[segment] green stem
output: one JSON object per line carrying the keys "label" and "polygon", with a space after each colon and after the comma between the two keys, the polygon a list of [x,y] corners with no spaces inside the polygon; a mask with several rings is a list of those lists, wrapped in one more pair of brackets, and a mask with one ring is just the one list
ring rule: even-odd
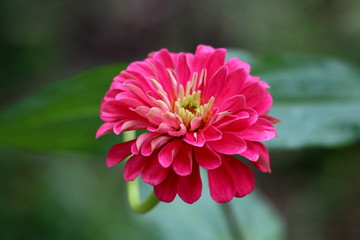
{"label": "green stem", "polygon": [[135,181],[130,181],[127,183],[128,197],[128,201],[131,208],[135,213],[143,214],[149,211],[156,206],[159,201],[153,192],[142,202],[141,202],[140,198],[139,183],[138,179],[133,180]]}
{"label": "green stem", "polygon": [[221,209],[224,216],[229,229],[233,240],[239,240],[244,239],[242,236],[239,228],[239,224],[233,211],[232,210],[230,203],[224,203],[220,204]]}
{"label": "green stem", "polygon": [[[139,183],[138,179],[133,180],[135,181],[131,181],[127,182],[128,201],[131,209],[136,213],[143,214],[149,211],[156,206],[159,201],[153,192],[142,202],[141,203],[141,199],[139,187]],[[136,138],[136,131],[128,131],[123,134],[123,138],[124,142],[132,140]]]}
{"label": "green stem", "polygon": [[123,135],[123,140],[124,142],[132,140],[136,138],[136,131],[126,131],[128,132],[124,132]]}

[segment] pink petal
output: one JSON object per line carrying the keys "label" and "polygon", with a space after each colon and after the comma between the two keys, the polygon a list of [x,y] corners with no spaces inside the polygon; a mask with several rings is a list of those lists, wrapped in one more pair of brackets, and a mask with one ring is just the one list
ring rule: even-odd
{"label": "pink petal", "polygon": [[[222,48],[217,48],[219,49],[215,49],[215,50],[211,55],[208,60],[206,67],[209,80],[210,79],[211,79],[214,74],[224,65],[226,54],[226,49]],[[227,71],[227,67],[225,65],[225,67]]]}
{"label": "pink petal", "polygon": [[230,69],[228,72],[226,80],[221,88],[221,90],[218,94],[215,100],[215,105],[218,106],[222,106],[223,103],[226,99],[235,95],[239,95],[240,92],[243,87],[244,83],[246,80],[248,75],[247,74],[243,69],[237,69],[237,70],[230,72]]}
{"label": "pink petal", "polygon": [[162,87],[163,87],[164,91],[168,93],[171,92],[172,87],[170,78],[169,77],[168,73],[163,65],[158,60],[151,58],[146,60],[148,61],[147,62],[153,67],[155,75],[155,79],[159,82]]}
{"label": "pink petal", "polygon": [[173,113],[167,112],[162,114],[162,118],[165,123],[167,123],[175,129],[179,129],[179,128],[182,123],[182,122],[181,118],[177,115]]}
{"label": "pink petal", "polygon": [[170,136],[159,136],[150,141],[145,141],[141,148],[141,154],[144,156],[150,156],[154,151],[155,150],[161,147],[172,139],[172,137]]}
{"label": "pink petal", "polygon": [[170,142],[164,147],[162,149],[159,153],[158,159],[159,157],[159,163],[165,168],[169,167],[172,163],[175,155],[180,148],[182,144],[182,141],[178,139],[174,139],[174,140]]}
{"label": "pink petal", "polygon": [[123,103],[123,104],[128,106],[130,108],[135,108],[139,106],[141,106],[144,104],[138,100],[134,98],[122,98],[117,100],[119,103]]}
{"label": "pink petal", "polygon": [[193,64],[193,69],[192,67],[193,72],[197,72],[199,75],[204,67],[205,69],[206,63],[207,63],[210,56],[215,50],[215,49],[209,46],[202,45],[198,45],[198,46],[195,53]]}
{"label": "pink petal", "polygon": [[[132,92],[148,105],[151,106],[151,102],[147,96],[141,88],[133,84],[125,83],[124,85],[129,88],[130,91]],[[132,81],[128,81],[126,82],[130,82]]]}
{"label": "pink petal", "polygon": [[239,154],[245,151],[246,149],[246,144],[244,140],[237,136],[233,134],[229,133],[223,133],[222,138],[221,140],[208,142],[207,143],[214,151],[225,154]]}
{"label": "pink petal", "polygon": [[235,134],[238,134],[236,135],[246,140],[255,141],[267,141],[275,137],[276,136],[276,132],[275,128],[271,122],[265,119],[259,117],[258,121],[244,130]]}
{"label": "pink petal", "polygon": [[218,98],[217,97],[219,92],[221,92],[225,83],[228,71],[226,67],[225,66],[221,66],[223,67],[218,68],[216,72],[214,72],[214,74],[206,85],[204,90],[205,100],[206,101],[208,101],[212,96],[215,97],[215,102],[216,102]]}
{"label": "pink petal", "polygon": [[158,159],[158,154],[154,153],[149,157],[147,162],[141,174],[142,178],[144,182],[154,186],[160,184],[166,177],[169,171],[169,168],[165,168],[160,165]]}
{"label": "pink petal", "polygon": [[137,119],[140,115],[142,117],[146,119],[147,119],[148,116],[147,115],[150,110],[150,108],[146,106],[139,106],[136,108],[131,110],[134,112],[139,115],[138,117],[137,115]]}
{"label": "pink petal", "polygon": [[195,146],[200,147],[204,146],[205,142],[205,140],[204,136],[202,132],[188,132],[187,134],[186,132],[185,138],[183,138],[184,141],[189,144]]}
{"label": "pink petal", "polygon": [[264,101],[264,98],[266,90],[257,82],[254,82],[249,85],[242,90],[241,93],[242,94],[246,97],[246,101],[247,107],[253,108],[257,106],[260,103]]}
{"label": "pink petal", "polygon": [[192,146],[191,146],[187,144],[183,144],[179,150],[178,151],[173,160],[173,169],[178,175],[185,176],[191,174],[192,170]]}
{"label": "pink petal", "polygon": [[265,91],[264,92],[264,93],[262,101],[252,108],[257,111],[259,115],[261,115],[266,113],[270,110],[270,106],[271,108],[273,102],[272,97],[269,92]]}
{"label": "pink petal", "polygon": [[148,117],[149,122],[150,122],[157,125],[162,124],[160,123],[164,122],[162,118],[162,114],[165,112],[163,110],[157,107],[152,107],[149,112],[148,112],[146,116]]}
{"label": "pink petal", "polygon": [[216,123],[217,126],[221,131],[230,132],[240,132],[242,131],[253,124],[258,120],[258,114],[253,110],[249,108],[245,108],[244,110],[238,113],[234,119],[230,119],[231,115],[228,116],[223,118],[222,122],[224,122],[220,125],[217,125],[219,123]]}
{"label": "pink petal", "polygon": [[[155,90],[153,85],[150,82],[144,75],[144,73],[137,71],[129,70],[127,70],[122,72],[123,75],[127,77],[125,78],[128,80],[133,80],[135,81],[131,81],[134,85],[140,86],[138,85],[141,84],[141,88],[145,90]],[[126,83],[130,83],[131,82],[129,81],[126,81]]]}
{"label": "pink petal", "polygon": [[180,129],[176,131],[172,129],[168,131],[168,133],[169,135],[178,137],[182,136],[186,134],[187,130],[186,126],[184,124],[180,124]]}
{"label": "pink petal", "polygon": [[154,193],[159,200],[165,202],[169,203],[173,201],[176,196],[177,192],[177,183],[178,175],[176,175],[171,169],[168,174],[164,181],[163,181],[159,184],[155,186],[154,187]]}
{"label": "pink petal", "polygon": [[141,119],[137,120],[127,120],[129,121],[124,120],[120,121],[116,124],[115,125],[113,129],[114,129],[114,133],[118,135],[125,131],[143,129],[149,126],[149,123],[148,123]]}
{"label": "pink petal", "polygon": [[231,156],[224,156],[224,165],[233,179],[235,183],[236,187],[236,192],[235,196],[238,197],[243,197],[253,191],[255,184],[255,178],[253,173],[251,169],[239,160]]}
{"label": "pink petal", "polygon": [[187,60],[186,56],[184,53],[180,53],[178,56],[177,67],[177,77],[178,84],[182,84],[185,88],[186,87],[186,83],[190,80],[190,69]]}
{"label": "pink petal", "polygon": [[136,139],[129,141],[117,144],[111,147],[111,148],[108,152],[106,159],[106,163],[107,167],[111,167],[117,164],[127,157],[127,156],[131,155],[131,146],[135,143]]}
{"label": "pink petal", "polygon": [[231,58],[224,64],[230,69],[228,70],[233,71],[237,69],[243,69],[248,75],[250,72],[250,65],[247,63],[237,58]]}
{"label": "pink petal", "polygon": [[174,64],[167,49],[161,49],[161,50],[155,53],[153,57],[159,61],[165,68],[165,69],[169,68],[172,69],[174,68]]}
{"label": "pink petal", "polygon": [[222,132],[220,130],[213,126],[210,126],[203,130],[204,139],[207,141],[213,141],[218,140],[222,138]]}
{"label": "pink petal", "polygon": [[108,133],[112,132],[113,128],[115,124],[114,122],[105,122],[107,123],[103,123],[99,128],[96,133],[96,139],[97,139],[102,136]]}
{"label": "pink petal", "polygon": [[144,76],[144,77],[147,76],[153,75],[153,70],[149,64],[145,61],[135,61],[128,66],[126,71],[129,70],[135,72],[137,72]]}
{"label": "pink petal", "polygon": [[223,203],[228,202],[234,197],[236,192],[236,188],[235,183],[232,177],[224,166],[221,165],[221,166],[217,168],[212,170],[208,170],[208,179],[210,191],[210,194],[213,200],[219,203]]}
{"label": "pink petal", "polygon": [[195,202],[200,198],[202,191],[202,182],[201,180],[199,168],[197,164],[194,164],[193,168],[194,168],[191,174],[187,176],[180,176],[178,179],[178,194],[183,201],[189,204],[191,204]]}
{"label": "pink petal", "polygon": [[206,169],[214,169],[220,166],[221,164],[221,159],[219,155],[210,148],[205,145],[204,147],[200,148],[194,147],[195,159],[198,164],[202,167]]}
{"label": "pink petal", "polygon": [[260,152],[260,156],[258,160],[256,162],[252,162],[254,166],[256,166],[260,171],[265,172],[271,173],[270,163],[269,154],[267,149],[264,144],[258,142],[254,143],[256,144]]}
{"label": "pink petal", "polygon": [[281,122],[281,120],[272,116],[266,115],[262,115],[261,117],[266,119],[271,122],[271,123],[276,124]]}
{"label": "pink petal", "polygon": [[235,114],[246,107],[246,100],[244,96],[242,95],[236,95],[229,98],[228,98],[221,104],[220,109],[221,112],[225,111],[229,111],[233,114]]}
{"label": "pink petal", "polygon": [[161,134],[151,132],[147,132],[142,134],[137,138],[136,143],[136,149],[137,151],[132,153],[138,153],[139,151],[146,142],[150,142],[154,139],[160,136]]}
{"label": "pink petal", "polygon": [[156,128],[157,127],[152,127],[152,126],[145,128],[148,130],[152,132],[161,133],[168,133],[171,129],[172,131],[172,127],[168,124],[166,123],[162,123]]}
{"label": "pink petal", "polygon": [[245,157],[251,161],[256,161],[258,160],[260,155],[260,151],[255,142],[247,141],[246,140],[247,148],[243,153],[240,154],[240,155]]}
{"label": "pink petal", "polygon": [[124,118],[131,119],[135,119],[137,118],[137,114],[133,113],[129,108],[129,107],[115,100],[114,101],[104,102],[101,106],[101,110],[100,117],[103,121],[112,122],[117,121]]}
{"label": "pink petal", "polygon": [[123,174],[125,181],[132,181],[136,179],[140,174],[143,170],[148,159],[148,157],[141,156],[140,154],[135,154],[137,155],[133,155],[126,163],[124,167],[124,172]]}
{"label": "pink petal", "polygon": [[191,120],[190,124],[191,128],[190,126],[190,131],[194,131],[199,128],[199,127],[202,122],[202,117],[195,117]]}

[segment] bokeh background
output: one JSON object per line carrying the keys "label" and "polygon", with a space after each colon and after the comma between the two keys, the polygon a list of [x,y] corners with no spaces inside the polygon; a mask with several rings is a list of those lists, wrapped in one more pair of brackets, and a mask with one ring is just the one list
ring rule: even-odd
{"label": "bokeh background", "polygon": [[[283,104],[273,113],[284,114],[283,127],[284,142],[281,134],[271,149],[273,174],[257,174],[257,187],[281,221],[283,234],[277,239],[360,239],[360,233],[360,145],[359,90],[360,40],[360,0],[272,0],[268,1],[252,0],[191,0],[128,0],[83,1],[79,0],[41,1],[1,0],[0,5],[0,67],[1,71],[0,112],[0,239],[144,239],[160,239],[157,222],[173,220],[167,215],[141,218],[132,214],[126,205],[124,185],[121,176],[121,166],[110,169],[104,167],[105,151],[119,139],[111,137],[95,142],[92,134],[100,123],[96,108],[113,76],[131,61],[145,58],[149,52],[165,47],[174,52],[182,51],[193,52],[199,43],[236,49],[232,52],[254,64],[254,72],[273,84],[274,98]],[[295,113],[282,107],[295,103],[306,103],[309,107]],[[108,64],[117,64],[108,68],[74,77],[79,72]],[[195,219],[190,227],[185,217],[179,218],[189,229],[203,226]],[[74,111],[86,105],[80,117],[73,121]],[[203,227],[203,239],[208,239],[205,231],[211,231]],[[338,115],[334,122],[325,120]],[[216,239],[229,239],[220,234]],[[87,99],[93,104],[88,108]]]}

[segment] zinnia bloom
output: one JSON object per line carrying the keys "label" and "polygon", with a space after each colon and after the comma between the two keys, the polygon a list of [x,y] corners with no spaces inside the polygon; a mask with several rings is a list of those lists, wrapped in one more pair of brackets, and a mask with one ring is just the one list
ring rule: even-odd
{"label": "zinnia bloom", "polygon": [[202,180],[200,174],[200,167],[207,170],[207,174],[211,197],[218,203],[229,202],[234,197],[242,197],[252,192],[255,183],[253,171],[233,155],[239,155],[248,159],[255,167],[264,172],[270,172],[269,154],[266,148],[261,142],[269,140],[276,136],[276,131],[273,125],[278,120],[267,115],[272,103],[272,98],[267,90],[269,86],[258,78],[250,75],[250,65],[236,58],[225,61],[226,49],[215,49],[209,46],[199,45],[194,53],[172,53],[165,49],[152,53],[143,61],[133,62],[114,79],[101,104],[100,118],[105,122],[97,131],[97,138],[112,131],[117,135],[125,131],[143,129],[148,130],[136,139],[114,145],[108,152],[106,163],[110,168],[132,154],[124,166],[124,180],[129,181],[135,180],[140,174],[145,183],[152,185],[157,198],[164,202],[172,202],[177,194],[184,202],[193,203],[200,198],[202,190]]}

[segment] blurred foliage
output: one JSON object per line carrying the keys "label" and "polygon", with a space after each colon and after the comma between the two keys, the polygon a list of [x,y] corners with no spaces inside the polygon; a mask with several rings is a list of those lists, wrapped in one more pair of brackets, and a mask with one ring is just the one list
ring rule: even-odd
{"label": "blurred foliage", "polygon": [[97,127],[101,125],[99,117],[99,107],[103,95],[109,88],[112,78],[126,67],[122,64],[106,67],[89,71],[46,87],[35,94],[22,100],[17,104],[0,113],[0,120],[3,124],[2,131],[0,138],[3,143],[7,143],[12,146],[21,147],[30,150],[37,150],[50,151],[59,150],[72,151],[70,150],[94,153],[103,153],[111,143],[105,141],[107,146],[103,149],[101,144],[105,140],[100,139],[95,142],[95,134]]}

